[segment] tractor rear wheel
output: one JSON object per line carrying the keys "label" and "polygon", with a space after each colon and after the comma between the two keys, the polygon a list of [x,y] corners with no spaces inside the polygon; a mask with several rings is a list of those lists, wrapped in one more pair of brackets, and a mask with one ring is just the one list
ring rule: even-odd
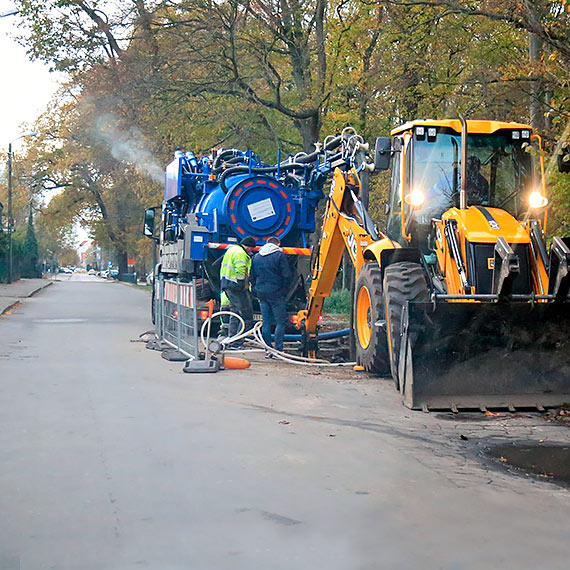
{"label": "tractor rear wheel", "polygon": [[383,283],[384,289],[384,298],[390,363],[392,376],[398,390],[400,390],[400,385],[398,374],[401,340],[402,311],[407,301],[416,302],[424,302],[428,300],[428,291],[423,268],[419,263],[407,262],[399,262],[388,266],[385,270]]}
{"label": "tractor rear wheel", "polygon": [[368,371],[381,376],[387,376],[390,370],[384,311],[382,288],[382,278],[380,268],[376,262],[366,262],[360,271],[356,282],[354,300],[353,323],[355,334],[356,362]]}

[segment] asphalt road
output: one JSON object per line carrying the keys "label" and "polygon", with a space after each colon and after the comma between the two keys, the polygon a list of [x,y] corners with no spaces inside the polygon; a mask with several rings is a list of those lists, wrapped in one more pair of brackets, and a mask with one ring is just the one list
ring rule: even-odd
{"label": "asphalt road", "polygon": [[125,570],[148,568],[155,570],[327,569],[334,570],[450,569],[567,569],[570,564],[570,491],[542,478],[512,473],[499,463],[484,458],[484,449],[495,442],[542,441],[569,443],[568,428],[547,423],[539,415],[461,416],[412,412],[402,407],[391,383],[346,371],[309,369],[260,360],[250,370],[188,376],[134,339],[150,328],[147,292],[116,283],[75,276],[36,294],[0,320],[0,570]]}

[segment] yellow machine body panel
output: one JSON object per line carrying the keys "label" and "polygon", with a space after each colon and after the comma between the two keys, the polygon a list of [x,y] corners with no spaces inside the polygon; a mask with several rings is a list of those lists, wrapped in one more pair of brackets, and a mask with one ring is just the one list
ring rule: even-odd
{"label": "yellow machine body panel", "polygon": [[500,236],[504,238],[509,243],[530,243],[530,238],[528,232],[512,215],[505,211],[495,208],[478,208],[474,205],[465,210],[461,210],[453,208],[444,213],[442,217],[443,220],[452,218],[457,220],[459,232],[464,236],[465,240],[474,243],[495,243]]}
{"label": "yellow machine body panel", "polygon": [[[531,239],[528,226],[518,221],[507,212],[496,208],[485,208],[485,213],[493,219],[488,220],[479,208],[473,206],[466,210],[460,210],[455,207],[443,214],[442,220],[435,222],[439,236],[444,236],[444,222],[451,219],[456,220],[463,259],[467,259],[468,255],[467,249],[469,244],[496,244],[498,237],[503,237],[509,245],[522,244],[531,244]],[[462,286],[458,271],[449,249],[447,240],[438,238],[436,252],[440,269],[446,280],[449,294],[464,294],[465,290]],[[543,261],[533,248],[530,248],[530,267],[532,278],[533,292],[538,295],[545,295],[548,291],[548,274]],[[489,270],[493,269],[494,258],[490,255],[487,260]],[[473,283],[473,276],[469,275],[469,268],[466,275]],[[472,293],[479,293],[475,287]]]}
{"label": "yellow machine body panel", "polygon": [[365,260],[376,260],[380,265],[381,261],[381,255],[382,251],[389,249],[401,249],[402,246],[397,242],[388,238],[384,238],[372,243],[364,250],[363,255]]}
{"label": "yellow machine body panel", "polygon": [[[491,134],[502,129],[519,129],[529,130],[532,134],[532,127],[523,123],[484,120],[468,120],[467,123],[469,133]],[[431,127],[440,127],[452,129],[458,133],[461,133],[462,128],[460,119],[438,120],[432,120],[418,119],[406,123],[396,128],[391,131],[392,137],[410,130],[418,126]]]}

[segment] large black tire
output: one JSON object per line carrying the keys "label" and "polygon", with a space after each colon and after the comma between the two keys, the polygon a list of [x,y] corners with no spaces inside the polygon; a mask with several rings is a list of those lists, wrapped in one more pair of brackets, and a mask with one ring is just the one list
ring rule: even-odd
{"label": "large black tire", "polygon": [[355,340],[356,362],[364,367],[366,371],[382,376],[389,376],[390,370],[382,289],[382,278],[380,268],[376,262],[366,262],[360,270],[355,287],[353,317],[353,325]]}
{"label": "large black tire", "polygon": [[401,325],[403,309],[407,301],[424,302],[428,300],[428,291],[424,272],[421,264],[410,262],[399,262],[388,266],[385,270],[383,284],[385,295],[384,294],[385,312],[387,325],[388,345],[390,349],[389,357],[392,377],[398,390],[400,389],[398,374],[401,340]]}

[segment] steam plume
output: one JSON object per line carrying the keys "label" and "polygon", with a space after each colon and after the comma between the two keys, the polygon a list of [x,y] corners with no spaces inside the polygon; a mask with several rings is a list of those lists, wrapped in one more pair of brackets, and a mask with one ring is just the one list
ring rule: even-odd
{"label": "steam plume", "polygon": [[162,185],[164,181],[164,171],[147,148],[145,144],[144,137],[141,131],[137,127],[132,127],[126,130],[119,128],[117,119],[111,112],[98,116],[95,122],[95,133],[97,138],[109,145],[112,154],[115,159],[132,165],[141,173],[150,176],[152,180]]}

